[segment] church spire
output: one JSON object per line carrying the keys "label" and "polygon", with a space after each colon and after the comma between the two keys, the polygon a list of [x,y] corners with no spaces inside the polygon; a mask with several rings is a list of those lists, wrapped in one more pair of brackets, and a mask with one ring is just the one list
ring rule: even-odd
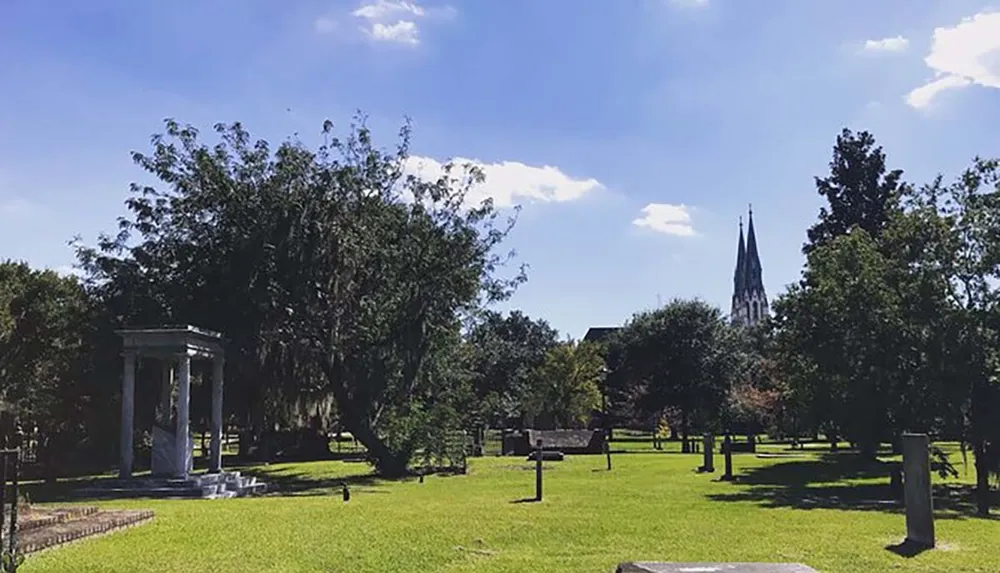
{"label": "church spire", "polygon": [[764,293],[764,289],[762,279],[762,266],[759,257],[758,249],[753,220],[752,204],[748,208],[749,214],[748,231],[746,253],[746,261],[745,288],[751,291]]}
{"label": "church spire", "polygon": [[755,325],[769,314],[769,305],[762,279],[762,267],[760,261],[751,204],[748,210],[748,226],[745,240],[741,216],[736,269],[734,275],[734,290],[730,317],[734,324]]}
{"label": "church spire", "polygon": [[745,288],[746,245],[744,238],[742,217],[739,218],[739,233],[737,257],[736,265],[734,273],[734,297],[738,297]]}

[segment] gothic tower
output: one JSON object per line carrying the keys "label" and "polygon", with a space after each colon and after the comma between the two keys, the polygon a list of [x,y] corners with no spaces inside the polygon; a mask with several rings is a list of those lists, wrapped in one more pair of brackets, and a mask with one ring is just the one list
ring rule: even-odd
{"label": "gothic tower", "polygon": [[769,314],[769,306],[762,279],[762,267],[760,262],[752,215],[752,206],[749,211],[748,230],[746,240],[744,240],[742,219],[740,219],[740,227],[736,267],[734,275],[734,288],[730,318],[734,324],[753,325],[757,323]]}

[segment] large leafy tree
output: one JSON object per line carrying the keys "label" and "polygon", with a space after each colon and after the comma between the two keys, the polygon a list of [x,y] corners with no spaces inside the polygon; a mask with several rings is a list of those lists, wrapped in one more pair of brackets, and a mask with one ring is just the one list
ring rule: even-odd
{"label": "large leafy tree", "polygon": [[714,428],[719,424],[728,389],[743,366],[743,355],[738,332],[727,324],[719,309],[699,300],[674,300],[660,309],[638,313],[617,334],[615,343],[621,347],[615,375],[632,387],[636,405],[642,412],[659,415],[671,408],[677,410],[681,435],[686,438],[695,427]]}
{"label": "large leafy tree", "polygon": [[469,345],[469,357],[475,391],[479,406],[478,411],[482,423],[505,427],[509,421],[522,418],[524,405],[531,390],[537,379],[537,369],[541,366],[550,350],[559,344],[558,332],[542,319],[534,320],[520,311],[515,310],[505,316],[495,311],[486,311],[470,330],[466,338]]}
{"label": "large leafy tree", "polygon": [[937,349],[944,359],[944,367],[935,372],[949,384],[944,396],[951,397],[961,415],[962,433],[974,452],[977,478],[977,509],[982,516],[989,513],[989,474],[1000,475],[1000,427],[996,424],[995,415],[1000,406],[1000,288],[997,284],[1000,273],[1000,161],[977,159],[952,185],[944,185],[941,178],[922,188],[915,200],[916,207],[923,209],[932,228],[944,231],[928,253],[928,264],[945,282],[951,309],[941,321],[943,339]]}
{"label": "large leafy tree", "polygon": [[829,166],[831,171],[827,177],[815,179],[816,191],[827,200],[827,205],[820,210],[819,221],[808,230],[808,240],[803,249],[806,253],[848,232],[856,225],[872,236],[878,238],[897,209],[899,193],[905,188],[901,170],[887,171],[885,154],[871,133],[864,131],[855,133],[845,128],[837,138]]}
{"label": "large leafy tree", "polygon": [[810,309],[815,330],[811,334],[812,357],[822,371],[830,400],[827,404],[832,423],[849,439],[858,445],[864,455],[874,458],[879,442],[894,435],[891,412],[897,392],[898,370],[894,364],[901,347],[899,333],[902,327],[901,302],[889,278],[889,263],[882,255],[872,237],[859,226],[810,253],[805,279],[811,285],[805,295],[811,299]]}
{"label": "large leafy tree", "polygon": [[346,139],[335,138],[330,121],[323,125],[324,143],[314,150],[297,141],[287,141],[273,150],[265,140],[253,141],[241,124],[216,125],[217,144],[203,144],[196,129],[168,120],[166,134],[154,137],[152,154],[135,154],[136,163],[161,180],[162,186],[138,188],[128,203],[132,218],[123,219],[118,237],[104,237],[97,249],[80,251],[91,278],[119,310],[121,321],[191,322],[223,331],[232,338],[230,380],[241,380],[242,412],[256,428],[290,404],[332,399],[341,423],[365,445],[377,469],[385,475],[402,475],[412,454],[429,440],[430,409],[455,379],[451,374],[463,314],[508,295],[524,274],[505,279],[496,273],[507,258],[495,252],[513,221],[497,226],[497,214],[489,201],[471,206],[465,199],[468,189],[482,181],[483,174],[472,166],[449,166],[437,181],[424,181],[405,174],[410,130],[403,128],[399,147],[391,153],[375,147],[365,124],[353,125]]}
{"label": "large leafy tree", "polygon": [[605,363],[599,346],[593,343],[569,341],[551,347],[536,372],[537,383],[526,393],[525,413],[536,420],[546,418],[557,428],[579,428],[585,426],[601,405],[600,387],[605,373]]}

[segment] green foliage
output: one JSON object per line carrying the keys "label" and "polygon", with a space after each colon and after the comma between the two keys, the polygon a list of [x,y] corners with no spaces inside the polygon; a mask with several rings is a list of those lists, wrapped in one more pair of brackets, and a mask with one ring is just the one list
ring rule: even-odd
{"label": "green foliage", "polygon": [[[997,161],[979,159],[950,186],[941,177],[917,189],[901,181],[901,172],[885,173],[885,156],[867,132],[855,136],[846,130],[838,140],[829,178],[816,180],[818,189],[831,203],[810,232],[803,280],[775,302],[773,327],[774,357],[788,377],[793,396],[805,409],[814,427],[820,426],[829,434],[843,434],[871,457],[880,441],[893,440],[903,431],[921,431],[967,440],[976,456],[979,512],[988,512],[988,473],[1000,471],[1000,435],[989,414],[999,408],[1000,336],[1000,290],[995,279],[1000,276],[1000,168]],[[941,471],[951,474],[946,458],[938,461]]]}
{"label": "green foliage", "polygon": [[828,207],[821,208],[818,222],[808,230],[808,241],[803,250],[807,253],[848,232],[856,225],[873,237],[879,237],[896,210],[899,195],[905,188],[901,170],[886,172],[885,153],[876,144],[874,136],[865,130],[856,134],[845,128],[837,138],[830,164],[830,173],[828,177],[815,179],[817,192],[827,200]]}
{"label": "green foliage", "polygon": [[486,311],[470,330],[466,338],[469,349],[469,361],[477,400],[476,415],[478,423],[486,423],[495,426],[504,426],[512,420],[521,418],[524,413],[524,404],[538,381],[537,372],[542,365],[551,349],[559,345],[558,332],[542,319],[534,320],[516,309],[505,316],[493,311]]}
{"label": "green foliage", "polygon": [[605,363],[598,346],[587,342],[568,341],[557,345],[550,349],[535,374],[536,382],[526,396],[524,408],[529,418],[548,418],[556,428],[579,428],[585,426],[601,403],[600,385],[604,377]]}
{"label": "green foliage", "polygon": [[392,153],[377,149],[365,124],[353,125],[346,139],[335,138],[330,121],[323,125],[324,144],[312,151],[297,141],[287,141],[274,150],[263,140],[254,142],[240,124],[215,126],[217,144],[201,143],[197,129],[168,120],[165,134],[154,137],[151,155],[135,154],[136,163],[161,181],[162,188],[136,187],[118,237],[104,237],[96,249],[81,249],[80,255],[92,283],[123,323],[190,323],[224,332],[232,338],[230,378],[242,386],[227,394],[244,399],[229,406],[259,430],[275,422],[289,424],[288,405],[335,405],[340,422],[364,444],[378,469],[389,476],[404,473],[411,454],[429,439],[427,424],[445,414],[432,414],[451,376],[444,364],[453,361],[460,319],[483,304],[505,298],[523,279],[523,273],[507,279],[496,274],[509,257],[494,253],[514,221],[497,226],[498,215],[489,201],[472,206],[464,199],[469,189],[483,181],[482,172],[471,166],[448,166],[439,181],[422,181],[403,173],[408,157],[409,128],[404,126],[398,148]]}
{"label": "green foliage", "polygon": [[619,346],[619,356],[615,364],[617,384],[631,388],[637,408],[649,414],[658,414],[671,407],[680,411],[680,430],[685,435],[696,426],[717,426],[729,387],[745,366],[745,356],[741,348],[741,334],[726,323],[718,309],[699,300],[673,300],[661,309],[637,313],[617,335],[614,344]]}

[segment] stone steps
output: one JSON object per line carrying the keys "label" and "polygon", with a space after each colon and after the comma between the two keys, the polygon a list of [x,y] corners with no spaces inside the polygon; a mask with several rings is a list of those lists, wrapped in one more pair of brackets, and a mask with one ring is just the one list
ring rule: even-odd
{"label": "stone steps", "polygon": [[74,510],[57,510],[49,512],[43,512],[34,519],[30,516],[24,522],[18,521],[18,549],[20,553],[28,554],[71,541],[116,530],[138,524],[152,519],[154,515],[152,511],[144,510],[114,510],[100,511],[96,508],[91,507]]}
{"label": "stone steps", "polygon": [[195,474],[186,479],[149,477],[126,480],[113,480],[80,490],[81,494],[99,497],[113,497],[185,498],[221,499],[263,494],[266,490],[266,485],[251,476],[243,476],[238,472],[223,472],[214,474]]}

